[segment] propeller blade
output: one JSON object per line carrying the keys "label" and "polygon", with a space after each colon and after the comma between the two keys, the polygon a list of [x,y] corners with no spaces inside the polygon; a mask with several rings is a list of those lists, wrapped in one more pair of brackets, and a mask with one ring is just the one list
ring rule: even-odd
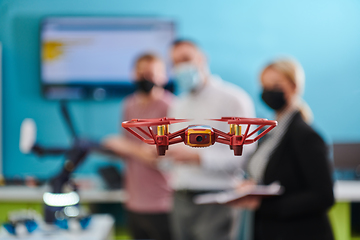
{"label": "propeller blade", "polygon": [[155,119],[131,119],[133,120],[123,122],[122,125],[124,127],[142,127],[160,125],[165,125],[177,123],[186,122],[192,121],[189,119],[185,119],[167,118],[157,118]]}
{"label": "propeller blade", "polygon": [[251,118],[247,119],[245,118],[243,119],[229,120],[228,123],[231,124],[246,124],[263,125],[277,125],[277,121],[270,120],[266,119],[256,118]]}
{"label": "propeller blade", "polygon": [[207,119],[205,120],[218,121],[222,122],[226,122],[229,120],[221,119]]}
{"label": "propeller blade", "polygon": [[[243,119],[242,117],[223,117],[219,119],[206,119],[208,120],[217,121],[226,122],[230,120]],[[246,119],[251,119],[249,118],[243,118]]]}
{"label": "propeller blade", "polygon": [[234,117],[223,117],[220,119],[207,119],[210,120],[215,121],[226,122],[229,124],[253,124],[260,125],[258,124],[271,125],[276,125],[277,123],[276,121],[272,121],[264,118],[252,118]]}
{"label": "propeller blade", "polygon": [[169,120],[170,122],[170,124],[176,123],[187,122],[192,121],[192,119],[172,119],[174,120]]}

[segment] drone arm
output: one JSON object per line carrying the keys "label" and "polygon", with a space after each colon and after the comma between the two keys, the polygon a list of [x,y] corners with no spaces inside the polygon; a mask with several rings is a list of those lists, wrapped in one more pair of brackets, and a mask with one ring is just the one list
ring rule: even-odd
{"label": "drone arm", "polygon": [[145,141],[145,138],[144,138],[140,135],[130,128],[124,128],[136,137],[142,141]]}
{"label": "drone arm", "polygon": [[170,145],[182,142],[184,141],[182,137],[178,138],[176,138],[169,140],[169,145]]}
{"label": "drone arm", "polygon": [[230,141],[230,137],[231,138],[228,134],[217,129],[213,128],[215,135],[220,136],[226,139],[226,140]]}
{"label": "drone arm", "polygon": [[254,141],[256,141],[272,130],[272,129],[276,127],[276,125],[272,125],[264,131],[255,138]]}
{"label": "drone arm", "polygon": [[247,138],[248,138],[265,126],[267,125],[261,125],[252,132],[248,135],[246,136],[244,143],[245,144],[251,144],[257,141],[258,140],[273,129],[274,127],[275,129],[276,125],[271,125],[264,131],[256,137],[252,139],[246,139]]}
{"label": "drone arm", "polygon": [[[152,139],[146,139],[136,132],[130,128],[126,128],[128,127],[124,128],[136,137],[142,141],[149,144],[155,144],[155,142],[154,138]],[[150,131],[151,133],[153,132],[151,131]]]}
{"label": "drone arm", "polygon": [[267,125],[261,125],[258,127],[250,133],[247,137],[249,137],[255,134],[256,133],[265,126]]}
{"label": "drone arm", "polygon": [[185,129],[182,129],[176,132],[168,134],[169,141],[170,140],[171,140],[179,136],[183,136],[185,132],[185,130],[188,128],[183,128]]}
{"label": "drone arm", "polygon": [[153,144],[156,144],[156,137],[153,132],[151,127],[149,126],[148,125],[148,129],[150,133],[153,140]]}
{"label": "drone arm", "polygon": [[230,145],[230,141],[226,139],[222,138],[218,138],[220,137],[216,138],[216,142],[222,143],[223,144]]}
{"label": "drone arm", "polygon": [[257,141],[254,139],[246,139],[244,142],[244,144],[251,144]]}
{"label": "drone arm", "polygon": [[154,137],[140,127],[137,127],[137,129],[147,136],[147,137],[152,138]]}
{"label": "drone arm", "polygon": [[248,124],[245,132],[243,136],[243,138],[241,142],[241,145],[243,145],[245,141],[245,139],[249,137],[248,134],[248,133],[250,129],[251,124]]}

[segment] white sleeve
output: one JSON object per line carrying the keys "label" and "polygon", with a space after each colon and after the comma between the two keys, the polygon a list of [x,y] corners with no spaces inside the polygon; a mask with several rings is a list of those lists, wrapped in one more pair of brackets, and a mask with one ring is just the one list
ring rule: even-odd
{"label": "white sleeve", "polygon": [[[179,99],[177,99],[173,101],[168,110],[168,114],[167,117],[174,118],[181,118],[179,119],[186,118],[183,116],[186,116],[186,113],[184,113],[182,105],[183,105],[181,100]],[[185,123],[181,123],[171,124],[169,129],[172,133],[184,128],[185,127],[188,125],[186,121]]]}
{"label": "white sleeve", "polygon": [[[243,146],[243,152],[242,156],[234,156],[234,151],[229,149],[230,146],[219,143],[215,143],[212,147],[204,149],[201,151],[199,151],[200,155],[201,163],[204,168],[210,171],[221,171],[232,172],[237,171],[244,166],[244,165],[256,149],[257,145],[256,143],[251,144]],[[243,94],[237,94],[235,99],[230,102],[226,103],[227,115],[228,116],[246,117],[251,118],[255,117],[255,112],[254,105],[250,97],[244,92],[239,92]],[[256,126],[252,126],[250,130],[255,129]],[[243,134],[246,129],[242,129]]]}

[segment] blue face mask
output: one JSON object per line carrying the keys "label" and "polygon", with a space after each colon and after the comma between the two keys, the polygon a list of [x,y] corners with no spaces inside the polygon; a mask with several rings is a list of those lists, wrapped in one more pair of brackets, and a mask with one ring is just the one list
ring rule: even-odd
{"label": "blue face mask", "polygon": [[175,68],[174,72],[175,76],[175,80],[180,93],[187,93],[197,89],[201,84],[202,80],[201,75],[198,69],[195,65],[188,63],[182,63]]}

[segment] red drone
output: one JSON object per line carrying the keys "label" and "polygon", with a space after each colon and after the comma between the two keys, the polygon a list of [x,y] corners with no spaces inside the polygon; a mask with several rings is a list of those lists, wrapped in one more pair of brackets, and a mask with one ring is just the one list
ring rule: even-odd
{"label": "red drone", "polygon": [[[259,118],[224,117],[220,119],[210,119],[216,121],[226,122],[231,125],[229,133],[226,133],[206,125],[191,125],[183,129],[173,133],[169,133],[169,125],[174,123],[187,122],[191,120],[185,119],[166,118],[154,119],[133,119],[122,123],[122,127],[147,144],[157,145],[157,149],[158,155],[164,155],[169,145],[183,142],[187,145],[193,147],[207,147],[212,145],[216,142],[229,145],[231,150],[234,150],[234,156],[242,156],[243,144],[250,144],[255,142],[277,126],[277,121],[275,121]],[[265,126],[269,126],[266,130],[251,139],[248,139]],[[245,133],[241,135],[241,125],[247,125]],[[250,127],[252,125],[259,125],[256,129],[249,133]],[[157,134],[154,133],[152,126],[157,126]],[[139,131],[137,132],[131,128],[135,128]],[[145,137],[142,136],[138,133],[142,133]],[[147,126],[147,131],[143,129]]]}

